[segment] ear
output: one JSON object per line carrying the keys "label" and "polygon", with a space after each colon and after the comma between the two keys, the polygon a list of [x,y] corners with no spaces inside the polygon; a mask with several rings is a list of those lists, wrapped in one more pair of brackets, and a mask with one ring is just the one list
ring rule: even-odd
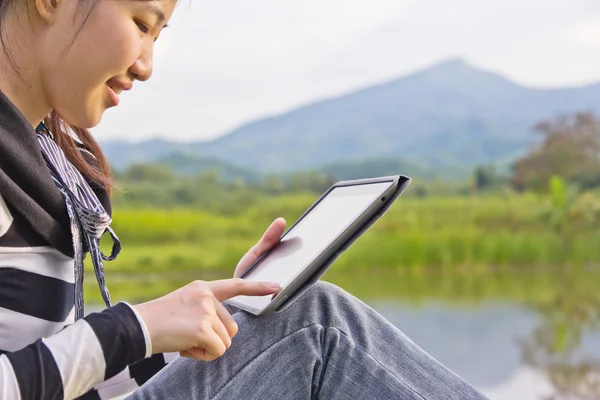
{"label": "ear", "polygon": [[42,20],[44,20],[47,24],[52,25],[55,21],[57,17],[58,11],[63,2],[62,0],[35,0],[35,4],[37,12]]}

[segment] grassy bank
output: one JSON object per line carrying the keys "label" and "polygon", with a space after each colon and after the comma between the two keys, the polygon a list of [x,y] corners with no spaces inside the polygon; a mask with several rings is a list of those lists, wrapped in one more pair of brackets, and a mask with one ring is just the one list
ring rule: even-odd
{"label": "grassy bank", "polygon": [[[595,264],[600,262],[600,226],[592,225],[574,231],[560,232],[551,229],[543,212],[545,205],[534,195],[523,196],[402,199],[337,262],[337,268],[349,270],[442,268],[469,267],[516,267],[576,265]],[[236,215],[226,216],[193,209],[120,209],[115,212],[113,226],[123,242],[123,252],[118,260],[110,264],[110,270],[136,272],[215,270],[232,270],[239,258],[261,235],[263,231],[274,218],[284,216],[290,224],[312,203],[314,196],[290,196],[277,199],[269,199]]]}
{"label": "grassy bank", "polygon": [[[377,272],[373,271],[366,273],[355,272],[351,273],[340,271],[334,267],[323,276],[323,280],[335,283],[362,300],[396,300],[418,304],[423,302],[434,301],[475,305],[483,301],[508,301],[529,305],[550,304],[564,292],[571,299],[584,299],[593,294],[596,300],[600,281],[600,270],[588,270],[581,268],[573,268],[568,271],[552,269],[470,270],[458,270],[442,272],[431,270],[424,270],[417,273],[410,271]],[[230,277],[225,272],[201,271],[188,273],[134,274],[108,273],[107,279],[113,300],[118,301],[123,300],[137,302],[152,299],[170,292],[195,279],[211,280]],[[96,304],[102,303],[93,274],[89,274],[86,278],[86,302]]]}
{"label": "grassy bank", "polygon": [[[508,292],[525,294],[530,287],[548,291],[561,281],[556,271],[577,271],[583,282],[589,269],[600,264],[600,229],[594,223],[556,231],[546,212],[548,204],[535,195],[508,195],[503,197],[401,198],[383,218],[337,261],[333,268],[339,282],[352,279],[347,277],[380,274],[390,277],[395,286],[378,288],[376,292],[387,293],[394,291],[411,294],[414,298],[428,297],[432,293],[444,293],[448,285],[460,286],[467,297],[481,295],[494,297],[505,291],[498,282],[513,285]],[[295,195],[268,199],[234,214],[224,215],[196,209],[122,209],[115,210],[113,226],[123,243],[123,252],[116,262],[107,263],[107,273],[115,297],[152,297],[193,279],[209,279],[230,276],[240,257],[259,237],[273,219],[282,215],[291,223],[313,202],[314,195]],[[414,293],[421,285],[432,287],[433,292]],[[94,296],[97,291],[90,286],[89,295]]]}

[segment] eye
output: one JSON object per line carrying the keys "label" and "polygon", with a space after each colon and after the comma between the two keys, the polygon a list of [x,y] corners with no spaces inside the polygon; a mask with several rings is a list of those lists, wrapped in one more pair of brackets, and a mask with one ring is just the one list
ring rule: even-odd
{"label": "eye", "polygon": [[134,20],[134,21],[138,28],[142,33],[147,34],[150,30],[150,28],[145,24],[137,20]]}

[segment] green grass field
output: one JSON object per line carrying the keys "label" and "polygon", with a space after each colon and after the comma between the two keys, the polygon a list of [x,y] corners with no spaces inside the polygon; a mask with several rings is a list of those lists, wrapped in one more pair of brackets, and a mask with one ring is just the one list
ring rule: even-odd
{"label": "green grass field", "polygon": [[[499,197],[465,197],[414,199],[399,199],[389,212],[338,261],[339,268],[350,269],[377,268],[388,269],[496,266],[522,267],[596,263],[600,260],[600,229],[594,225],[567,235],[552,231],[541,215],[542,204],[534,195]],[[268,199],[259,206],[250,207],[238,215],[226,216],[195,209],[120,209],[115,212],[113,226],[123,243],[123,253],[117,262],[111,263],[111,269],[122,271],[162,271],[169,270],[232,269],[240,257],[259,237],[273,219],[284,216],[290,225],[311,203],[315,197],[306,195]],[[567,242],[571,244],[567,255],[563,251]]]}
{"label": "green grass field", "polygon": [[[546,206],[541,198],[533,195],[508,195],[503,197],[401,198],[379,222],[338,259],[331,273],[340,282],[350,276],[381,274],[400,277],[397,281],[411,281],[411,285],[402,285],[402,293],[413,293],[419,285],[439,286],[436,292],[443,293],[448,281],[463,286],[474,297],[480,289],[495,296],[503,291],[481,283],[488,280],[501,283],[503,274],[520,274],[526,277],[522,282],[514,282],[512,292],[526,291],[533,279],[539,287],[544,288],[544,271],[556,278],[556,271],[573,270],[584,271],[600,264],[600,231],[594,224],[560,233],[551,229],[543,212]],[[123,251],[117,260],[106,265],[107,273],[112,290],[120,296],[129,294],[134,297],[151,297],[172,289],[189,280],[230,276],[240,258],[258,239],[273,219],[282,216],[291,224],[316,198],[312,195],[290,195],[253,204],[234,215],[224,215],[196,209],[119,209],[115,211],[113,225],[123,244]],[[141,287],[133,282],[145,282]],[[377,291],[390,292],[385,287]]]}

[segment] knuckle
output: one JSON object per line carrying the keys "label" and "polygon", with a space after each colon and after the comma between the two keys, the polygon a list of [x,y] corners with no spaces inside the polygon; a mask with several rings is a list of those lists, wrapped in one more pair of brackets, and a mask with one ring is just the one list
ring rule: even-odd
{"label": "knuckle", "polygon": [[198,299],[204,302],[207,302],[211,304],[213,303],[214,297],[213,293],[209,289],[205,289],[198,291],[197,295]]}
{"label": "knuckle", "polygon": [[206,283],[204,281],[196,280],[192,282],[188,285],[188,286],[194,290],[201,290],[206,287]]}
{"label": "knuckle", "polygon": [[212,325],[207,321],[201,321],[197,326],[196,331],[199,337],[201,338],[210,333],[213,329],[212,330]]}
{"label": "knuckle", "polygon": [[244,279],[240,278],[234,278],[233,281],[233,286],[237,289],[241,289],[245,287],[246,283],[246,282]]}
{"label": "knuckle", "polygon": [[219,347],[216,351],[216,353],[215,355],[217,358],[223,356],[227,350],[226,346],[221,346],[223,347]]}
{"label": "knuckle", "polygon": [[188,289],[187,293],[190,297],[195,298],[200,298],[206,295],[207,294],[212,294],[206,282],[200,281],[193,281],[188,285]]}
{"label": "knuckle", "polygon": [[232,336],[234,336],[238,333],[238,329],[239,329],[237,324],[234,320],[230,325],[230,331],[232,332]]}
{"label": "knuckle", "polygon": [[213,294],[210,288],[206,283],[202,282],[194,286],[193,291],[195,297],[200,299],[211,298],[213,297]]}
{"label": "knuckle", "polygon": [[197,307],[199,306],[203,309],[207,309],[208,304],[211,303],[214,296],[212,292],[208,286],[202,282],[198,283],[193,282],[189,287],[190,290],[184,292],[182,296],[182,302],[190,306]]}

